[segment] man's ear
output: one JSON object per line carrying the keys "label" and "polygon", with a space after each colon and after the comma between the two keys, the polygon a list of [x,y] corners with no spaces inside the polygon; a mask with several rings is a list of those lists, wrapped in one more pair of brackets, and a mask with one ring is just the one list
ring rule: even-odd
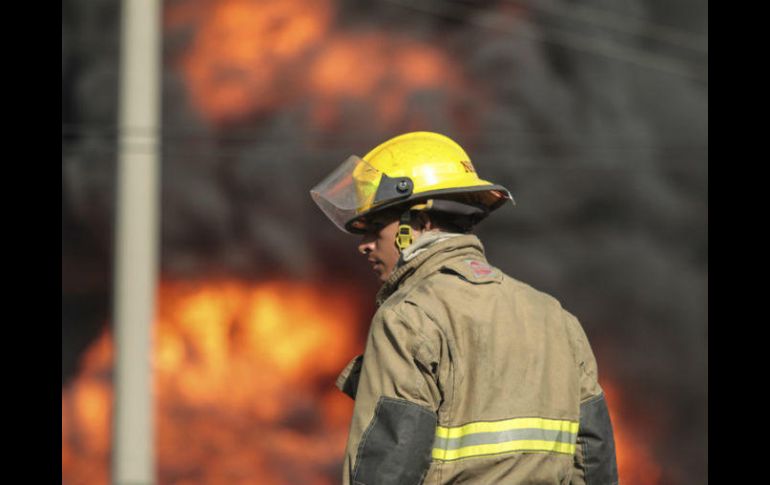
{"label": "man's ear", "polygon": [[419,212],[417,215],[417,219],[419,227],[421,231],[428,231],[434,228],[433,222],[431,220],[429,216],[426,212]]}

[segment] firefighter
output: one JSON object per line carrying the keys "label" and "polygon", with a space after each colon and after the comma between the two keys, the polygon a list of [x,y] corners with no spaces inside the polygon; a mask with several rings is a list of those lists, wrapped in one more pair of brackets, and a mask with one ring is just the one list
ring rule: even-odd
{"label": "firefighter", "polygon": [[507,275],[487,261],[481,241],[470,231],[491,212],[514,200],[505,187],[480,179],[465,150],[450,138],[431,132],[412,132],[385,141],[363,157],[352,156],[310,191],[313,199],[331,221],[345,232],[363,235],[359,248],[382,282],[363,355],[354,358],[338,377],[337,386],[355,400],[343,468],[343,485],[492,484],[573,484],[610,485],[618,482],[612,425],[603,393],[597,380],[597,363],[580,322],[553,297]]}

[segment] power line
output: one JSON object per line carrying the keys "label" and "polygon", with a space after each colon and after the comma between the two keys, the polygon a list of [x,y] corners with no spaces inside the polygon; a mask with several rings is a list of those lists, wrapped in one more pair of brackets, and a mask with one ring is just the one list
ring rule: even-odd
{"label": "power line", "polygon": [[[84,155],[112,157],[119,153],[152,153],[159,152],[164,161],[203,160],[213,161],[238,158],[245,159],[253,158],[255,162],[272,161],[274,165],[285,165],[286,158],[273,156],[278,155],[289,156],[292,160],[312,158],[297,155],[278,150],[266,148],[246,151],[222,148],[207,150],[203,152],[187,151],[166,147],[159,150],[152,146],[140,145],[127,145],[121,149],[116,146],[102,146],[97,149],[81,150],[76,147],[64,147],[62,151],[62,162],[65,163],[73,157]],[[512,169],[527,168],[546,168],[551,167],[568,169],[585,167],[587,169],[615,169],[632,168],[617,161],[623,156],[627,156],[631,153],[646,153],[652,150],[646,147],[618,147],[613,150],[602,150],[602,147],[582,147],[586,149],[594,149],[588,152],[555,154],[550,153],[520,154],[517,158],[523,162],[507,163],[497,163],[490,161],[496,158],[490,154],[488,149],[480,149],[476,151],[475,160],[485,159],[492,165],[508,167]],[[652,153],[648,159],[651,164],[649,168],[664,170],[671,168],[677,170],[695,170],[708,168],[701,155],[704,149],[700,147],[681,147],[674,153],[666,149],[666,165],[659,165],[654,161],[662,158]],[[673,156],[687,157],[680,163],[670,163]],[[541,161],[545,163],[527,163],[535,160]],[[320,154],[311,159],[323,158]],[[568,165],[559,161],[571,161]],[[587,157],[594,161],[585,162]],[[642,167],[631,167],[635,170]]]}
{"label": "power line", "polygon": [[[177,142],[186,143],[192,140],[208,143],[214,146],[226,144],[244,143],[243,148],[248,149],[256,145],[296,144],[296,136],[285,135],[243,134],[229,132],[219,133],[207,133],[176,127],[164,127],[160,129],[153,129],[145,127],[125,127],[62,123],[62,144],[73,143],[66,138],[83,137],[105,139],[113,138],[116,142],[121,138],[130,142],[157,141],[166,144]],[[516,129],[490,129],[484,131],[483,140],[488,143],[503,142],[510,142],[513,137],[532,139],[537,143],[547,140],[551,141],[550,146],[585,146],[612,147],[612,144],[581,143],[562,134],[552,132]],[[363,143],[362,136],[376,140],[380,139],[375,135],[355,132],[335,133],[316,132],[308,131],[311,140],[323,143],[353,143],[358,145]],[[626,138],[614,139],[618,147],[625,147],[629,146],[655,148],[672,146],[672,143],[651,143],[645,138]],[[706,143],[695,142],[684,145],[689,146],[707,147]]]}
{"label": "power line", "polygon": [[707,55],[707,40],[705,36],[649,22],[644,19],[581,4],[573,4],[569,6],[561,4],[550,3],[546,5],[528,0],[506,0],[506,3],[523,6],[534,11],[554,15],[558,15],[568,18],[592,24],[608,29],[667,43],[673,46],[689,49],[704,55]]}
{"label": "power line", "polygon": [[[639,144],[638,143],[618,141],[614,143],[577,142],[566,140],[561,141],[539,142],[535,141],[531,148],[538,149],[547,149],[609,151],[626,151],[630,150],[645,151],[686,151],[691,152],[704,151],[708,149],[708,145],[704,143],[673,143],[667,142]],[[153,144],[143,144],[139,142],[129,143],[122,146],[140,146],[144,150],[156,150],[182,152],[186,150],[202,150],[200,156],[207,156],[213,153],[236,155],[247,155],[254,152],[285,152],[284,147],[291,146],[292,142],[286,140],[265,145],[263,140],[246,146],[230,145],[224,148],[221,144],[215,143],[200,147],[192,147],[184,139]],[[90,151],[96,151],[112,149],[113,144],[98,146],[100,147],[76,145],[63,141],[62,148],[67,150],[86,153]],[[482,145],[476,150],[494,150],[484,146],[508,146],[517,138],[492,138],[486,137]],[[352,148],[354,143],[345,139],[346,143],[340,143],[333,147],[327,148],[328,152],[336,152],[344,148]],[[321,153],[325,150],[310,146],[309,149],[316,153]]]}
{"label": "power line", "polygon": [[390,3],[426,14],[443,17],[468,23],[472,25],[539,42],[549,43],[581,52],[600,55],[607,58],[621,61],[706,84],[707,78],[694,72],[698,68],[690,64],[671,57],[633,48],[610,42],[539,25],[540,31],[515,30],[503,24],[511,18],[482,10],[453,4],[451,9],[447,9],[445,4],[431,0],[384,0]]}
{"label": "power line", "polygon": [[[487,171],[493,170],[501,174],[500,168],[504,168],[506,172],[525,170],[541,170],[567,172],[581,171],[586,172],[590,171],[599,172],[654,173],[690,173],[698,171],[705,171],[706,167],[684,164],[660,166],[658,165],[634,166],[611,164],[576,164],[554,163],[530,163],[505,164],[505,166],[488,162],[485,166]],[[276,174],[264,176],[267,182]],[[537,157],[537,160],[548,160]]]}

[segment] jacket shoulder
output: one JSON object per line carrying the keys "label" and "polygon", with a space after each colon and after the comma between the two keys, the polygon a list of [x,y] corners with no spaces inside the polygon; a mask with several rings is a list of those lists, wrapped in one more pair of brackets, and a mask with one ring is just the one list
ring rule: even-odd
{"label": "jacket shoulder", "polygon": [[430,310],[430,298],[415,298],[416,294],[424,293],[418,288],[412,287],[406,291],[400,290],[389,297],[377,310],[373,318],[373,324],[393,320],[399,320],[416,332],[422,334],[429,333],[429,328],[433,326],[435,320]]}
{"label": "jacket shoulder", "polygon": [[[449,261],[440,266],[431,276],[435,278],[437,274],[445,274],[452,275],[466,282],[474,285],[496,283],[501,283],[504,276],[503,272],[498,268],[491,265],[482,258],[469,256]],[[426,281],[432,279],[429,276]]]}
{"label": "jacket shoulder", "polygon": [[500,269],[490,264],[482,257],[471,256],[445,262],[431,273],[410,285],[399,289],[382,305],[381,310],[390,310],[403,314],[418,311],[436,322],[440,321],[439,315],[446,309],[452,308],[457,309],[458,302],[467,301],[472,306],[483,301],[488,301],[498,298],[505,298],[513,302],[528,302],[527,306],[538,311],[553,315],[565,313],[568,320],[572,315],[565,310],[558,299],[551,295],[507,274]]}
{"label": "jacket shoulder", "polygon": [[425,285],[429,286],[434,285],[440,287],[454,280],[460,285],[464,284],[481,285],[493,283],[500,283],[502,292],[518,298],[528,298],[554,310],[564,310],[561,304],[555,297],[524,282],[511,276],[480,258],[470,258],[456,260],[442,266],[438,271],[425,280]]}
{"label": "jacket shoulder", "polygon": [[536,300],[543,305],[555,311],[555,310],[564,311],[561,302],[554,296],[544,291],[538,289],[529,284],[508,275],[504,273],[504,284],[512,290],[528,298]]}
{"label": "jacket shoulder", "polygon": [[390,340],[397,340],[426,368],[430,368],[430,363],[436,361],[440,353],[441,344],[444,339],[444,331],[438,324],[433,312],[429,303],[416,301],[410,297],[410,293],[395,293],[379,307],[372,320],[370,331],[381,329],[388,334]]}

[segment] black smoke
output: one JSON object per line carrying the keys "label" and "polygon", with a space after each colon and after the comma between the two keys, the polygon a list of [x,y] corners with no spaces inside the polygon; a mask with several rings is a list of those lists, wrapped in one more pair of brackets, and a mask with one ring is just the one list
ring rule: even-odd
{"label": "black smoke", "polygon": [[[168,32],[164,45],[161,269],[165,277],[184,278],[225,275],[257,280],[283,275],[307,279],[351,279],[368,283],[373,294],[377,286],[354,252],[355,239],[332,228],[307,195],[310,187],[351,153],[361,154],[397,132],[420,129],[442,132],[456,139],[470,154],[481,176],[510,188],[518,206],[502,208],[477,229],[491,261],[511,275],[555,296],[582,321],[599,359],[600,371],[621,385],[636,414],[665,430],[666,439],[641,436],[659,444],[654,456],[664,467],[663,483],[706,483],[707,426],[708,156],[707,3],[688,0],[485,2],[450,1],[408,2],[385,0],[375,3],[339,2],[334,29],[373,30],[414,38],[451,53],[469,81],[468,91],[424,90],[411,93],[403,125],[384,127],[365,122],[367,105],[340,105],[341,121],[330,129],[308,123],[308,100],[303,99],[225,126],[210,124],[192,108],[175,61],[186,49],[195,30]],[[62,79],[62,286],[63,384],[76,373],[77,356],[110,317],[117,125],[119,3],[114,0],[66,0],[63,5]]]}

